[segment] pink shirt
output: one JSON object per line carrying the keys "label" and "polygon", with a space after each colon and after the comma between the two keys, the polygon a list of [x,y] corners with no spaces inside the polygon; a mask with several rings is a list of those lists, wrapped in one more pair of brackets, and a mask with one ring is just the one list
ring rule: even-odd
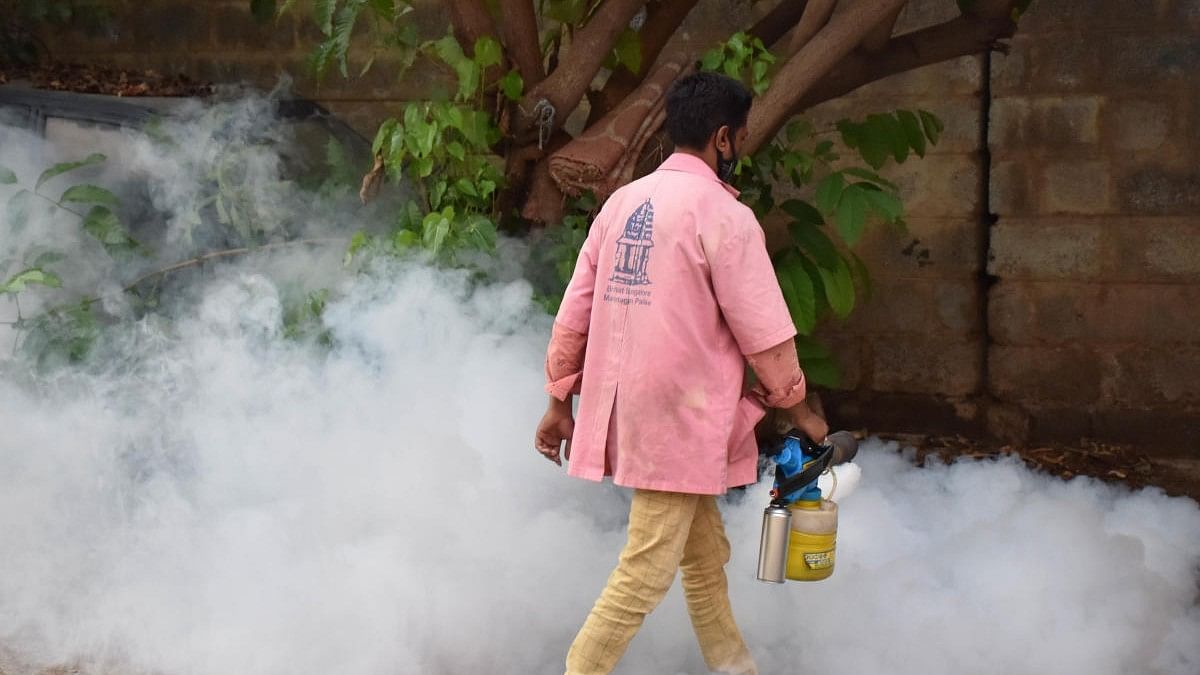
{"label": "pink shirt", "polygon": [[[569,461],[568,474],[595,481],[612,474],[615,483],[626,487],[704,494],[723,494],[728,488],[755,482],[758,452],[752,431],[765,412],[754,395],[744,395],[745,355],[756,354],[789,340],[796,334],[766,251],[763,233],[751,210],[736,200],[736,192],[719,180],[703,159],[677,152],[655,172],[624,187],[611,196],[592,225],[559,312],[556,331],[587,336],[582,372],[547,385],[547,390],[561,398],[578,386],[581,396]],[[795,391],[788,398],[794,402],[803,398],[803,380]]]}

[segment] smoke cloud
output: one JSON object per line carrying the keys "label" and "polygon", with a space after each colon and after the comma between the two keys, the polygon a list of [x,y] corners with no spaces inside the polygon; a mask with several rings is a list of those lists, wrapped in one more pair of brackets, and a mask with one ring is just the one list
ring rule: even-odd
{"label": "smoke cloud", "polygon": [[[131,276],[190,251],[185,224],[206,173],[196,154],[225,137],[230,114],[245,128],[271,125],[254,100],[219,114],[199,108],[182,125],[192,142],[172,151],[131,136],[127,156],[99,178],[114,183],[143,169],[155,210],[168,213],[159,256],[134,269],[115,264],[61,213],[38,215],[41,231],[54,226],[68,242],[77,286],[22,298],[34,310],[59,294],[104,289],[116,320],[86,362],[44,371],[0,343],[0,422],[0,672],[11,675],[69,663],[89,672],[210,674],[561,673],[566,649],[617,560],[629,496],[621,489],[571,479],[532,450],[532,431],[543,409],[542,360],[550,322],[531,301],[531,287],[513,274],[490,284],[410,258],[351,275],[341,268],[341,248],[291,248],[227,259],[186,278],[160,313],[137,318],[118,292]],[[1200,507],[1151,488],[1136,492],[1082,478],[1064,482],[1031,472],[1014,459],[916,468],[891,446],[870,441],[843,475],[837,570],[831,579],[813,584],[762,585],[754,579],[760,518],[768,487],[760,484],[722,503],[734,556],[728,569],[735,611],[763,673],[924,674],[1193,675],[1200,671]],[[635,639],[619,673],[705,673],[677,586]],[[244,182],[263,197],[262,208],[301,224],[308,235],[346,236],[364,217],[276,192],[279,162],[261,154]],[[284,337],[282,317],[295,284],[335,291],[322,320],[334,347]],[[0,164],[24,166],[63,150],[0,127]],[[44,240],[1,230],[3,255]],[[519,267],[521,246],[508,243],[509,272]]]}

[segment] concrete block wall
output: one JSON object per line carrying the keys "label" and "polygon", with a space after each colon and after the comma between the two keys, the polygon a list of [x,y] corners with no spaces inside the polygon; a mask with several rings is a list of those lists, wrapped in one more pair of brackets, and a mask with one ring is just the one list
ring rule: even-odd
{"label": "concrete block wall", "polygon": [[[922,158],[912,156],[902,165],[890,164],[881,172],[900,186],[906,209],[907,230],[876,225],[855,248],[872,273],[874,293],[846,322],[836,322],[822,330],[822,337],[839,355],[845,371],[840,390],[827,393],[830,411],[840,424],[910,431],[982,432],[984,414],[978,400],[985,388],[986,344],[982,279],[988,224],[985,211],[986,158],[983,152],[987,62],[981,57],[966,57],[887,78],[808,112],[820,129],[842,117],[861,119],[870,113],[900,109],[927,109],[943,119],[946,129],[939,143]],[[908,31],[952,19],[956,11],[954,4],[932,0],[915,0],[901,13],[896,30]]]}
{"label": "concrete block wall", "polygon": [[1194,453],[1200,446],[1200,176],[1195,159],[1200,145],[1200,2],[1161,0],[1143,3],[1074,1],[1036,2],[1013,43],[1011,55],[993,57],[988,147],[992,158],[988,207],[997,219],[991,230],[987,272],[994,277],[987,296],[988,393],[1021,412],[1008,431],[1036,438],[1072,440],[1084,436],[1149,444],[1164,452]]}

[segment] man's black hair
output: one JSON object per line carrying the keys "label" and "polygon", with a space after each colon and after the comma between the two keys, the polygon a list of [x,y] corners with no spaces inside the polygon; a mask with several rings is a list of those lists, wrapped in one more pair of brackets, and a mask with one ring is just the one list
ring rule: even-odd
{"label": "man's black hair", "polygon": [[672,141],[676,146],[697,150],[703,149],[714,132],[722,126],[729,125],[731,132],[745,126],[752,103],[752,94],[741,82],[714,72],[699,72],[677,80],[667,94],[665,127]]}

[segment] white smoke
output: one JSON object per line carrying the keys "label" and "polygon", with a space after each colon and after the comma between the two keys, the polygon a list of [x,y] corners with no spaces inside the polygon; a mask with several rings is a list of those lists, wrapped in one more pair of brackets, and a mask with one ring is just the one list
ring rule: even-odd
{"label": "white smoke", "polygon": [[[0,672],[10,675],[56,664],[76,664],[85,672],[212,674],[339,673],[560,673],[567,647],[617,560],[629,497],[621,489],[570,479],[532,449],[532,432],[544,405],[541,362],[550,327],[521,280],[479,286],[466,272],[440,271],[410,259],[358,276],[338,273],[339,257],[285,250],[211,267],[182,291],[170,321],[147,317],[116,324],[87,364],[38,374],[11,358],[0,390]],[[1085,479],[1064,482],[1032,473],[1015,459],[915,468],[891,447],[869,442],[843,484],[837,572],[816,584],[763,585],[753,579],[765,485],[723,504],[734,556],[728,569],[735,610],[762,672],[1112,675],[1130,673],[1193,675],[1200,671],[1200,507],[1151,489],[1134,492]],[[705,673],[677,587],[637,635],[619,673]],[[300,275],[336,291],[324,318],[333,349],[283,338],[284,287]],[[171,181],[198,180],[184,169],[187,159],[158,156]],[[117,275],[96,250],[85,267]],[[306,214],[310,231],[320,232],[322,217]],[[4,143],[0,165],[21,152]],[[164,188],[157,208],[173,207]]]}

